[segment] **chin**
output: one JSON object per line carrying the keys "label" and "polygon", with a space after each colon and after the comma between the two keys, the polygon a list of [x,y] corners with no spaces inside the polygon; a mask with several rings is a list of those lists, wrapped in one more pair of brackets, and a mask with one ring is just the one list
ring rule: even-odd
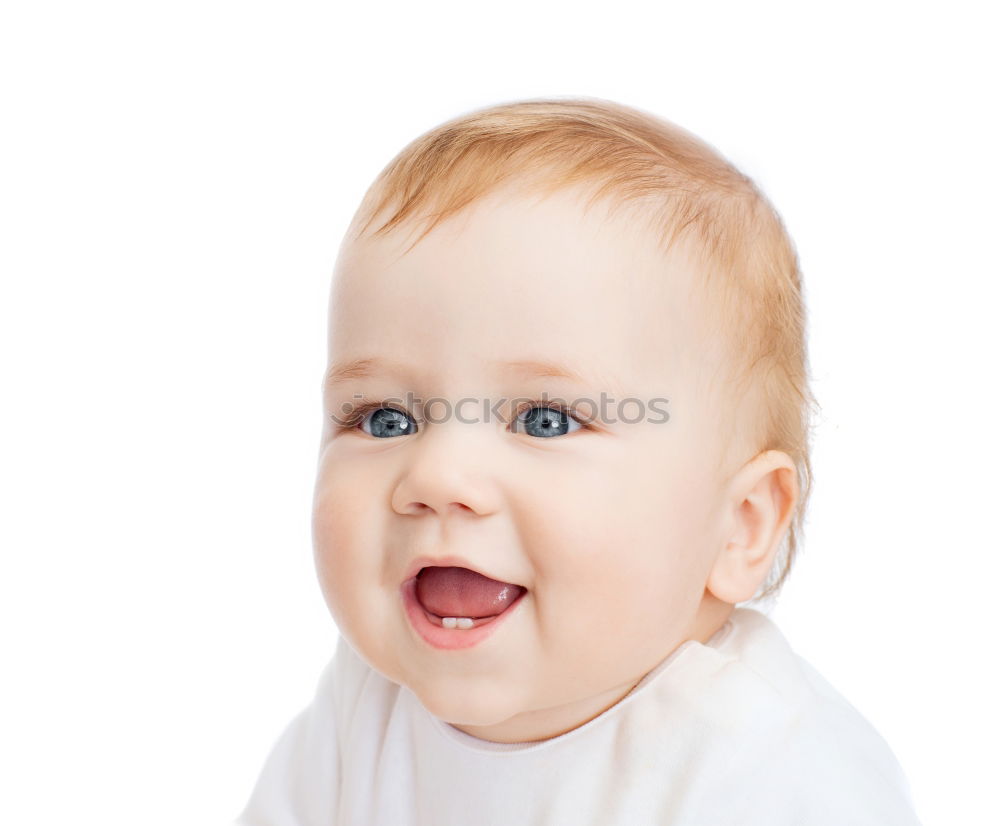
{"label": "chin", "polygon": [[461,681],[455,681],[453,685],[424,686],[412,689],[426,709],[436,717],[450,724],[481,727],[497,725],[508,720],[520,711],[511,697],[499,696],[496,691],[477,692]]}

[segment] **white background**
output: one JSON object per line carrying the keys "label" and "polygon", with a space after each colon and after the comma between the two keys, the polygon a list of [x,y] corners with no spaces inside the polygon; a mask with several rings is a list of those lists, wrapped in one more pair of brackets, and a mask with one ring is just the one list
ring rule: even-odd
{"label": "white background", "polygon": [[815,390],[823,409],[814,440],[816,484],[805,551],[773,615],[795,647],[886,737],[910,779],[924,824],[997,823],[997,554],[997,205],[996,42],[984,4],[808,3],[372,3],[360,8],[300,2],[9,3],[0,14],[2,292],[0,296],[0,502],[2,662],[0,721],[0,821],[12,824],[227,824],[242,807],[270,746],[308,699],[337,639],[312,569],[308,511],[318,446],[328,280],[347,221],[374,175],[413,137],[454,115],[489,104],[549,94],[603,97],[646,109],[696,132],[750,174],[774,201],[797,244],[807,286]]}

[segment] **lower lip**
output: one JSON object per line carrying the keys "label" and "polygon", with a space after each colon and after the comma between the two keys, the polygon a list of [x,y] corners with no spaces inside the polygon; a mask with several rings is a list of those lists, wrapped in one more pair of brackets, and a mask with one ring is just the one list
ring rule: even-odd
{"label": "lower lip", "polygon": [[487,622],[469,629],[450,629],[437,625],[430,620],[416,597],[416,577],[403,583],[401,589],[405,610],[411,624],[426,642],[435,648],[447,650],[465,649],[476,645],[494,633],[511,615],[527,593],[526,590],[499,615]]}

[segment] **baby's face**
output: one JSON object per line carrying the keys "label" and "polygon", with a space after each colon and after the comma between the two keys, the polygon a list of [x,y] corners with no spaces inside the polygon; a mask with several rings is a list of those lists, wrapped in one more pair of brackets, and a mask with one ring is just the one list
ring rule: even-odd
{"label": "baby's face", "polygon": [[[324,595],[341,633],[376,671],[413,691],[431,713],[474,736],[504,742],[544,739],[568,731],[610,707],[685,639],[708,640],[732,609],[705,590],[709,572],[723,543],[719,405],[711,379],[717,370],[692,303],[695,272],[683,260],[666,257],[624,217],[609,218],[603,205],[583,214],[579,190],[563,190],[543,200],[502,190],[441,225],[404,256],[409,231],[345,246],[338,261],[331,306],[330,365],[372,358],[368,377],[356,370],[324,385],[325,415],[313,510],[316,563]],[[448,648],[432,643],[407,606],[404,583],[421,567],[446,556],[460,557],[469,568],[527,590],[489,632],[436,629]],[[340,427],[358,394],[410,414],[371,411],[355,426]],[[538,417],[541,396],[578,407],[579,421],[557,414],[546,428]],[[532,374],[526,362],[554,363],[581,375],[581,380]],[[465,633],[478,635],[475,644],[456,647]],[[499,403],[500,417],[485,412]]]}

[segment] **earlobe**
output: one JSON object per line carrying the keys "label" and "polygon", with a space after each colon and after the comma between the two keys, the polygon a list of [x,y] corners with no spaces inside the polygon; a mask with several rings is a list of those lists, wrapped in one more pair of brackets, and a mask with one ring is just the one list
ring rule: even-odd
{"label": "earlobe", "polygon": [[770,450],[760,454],[749,462],[734,476],[730,486],[732,492],[731,503],[726,519],[731,527],[723,548],[712,567],[706,587],[718,599],[733,604],[751,599],[769,571],[778,548],[790,524],[799,493],[795,465],[785,452]]}

